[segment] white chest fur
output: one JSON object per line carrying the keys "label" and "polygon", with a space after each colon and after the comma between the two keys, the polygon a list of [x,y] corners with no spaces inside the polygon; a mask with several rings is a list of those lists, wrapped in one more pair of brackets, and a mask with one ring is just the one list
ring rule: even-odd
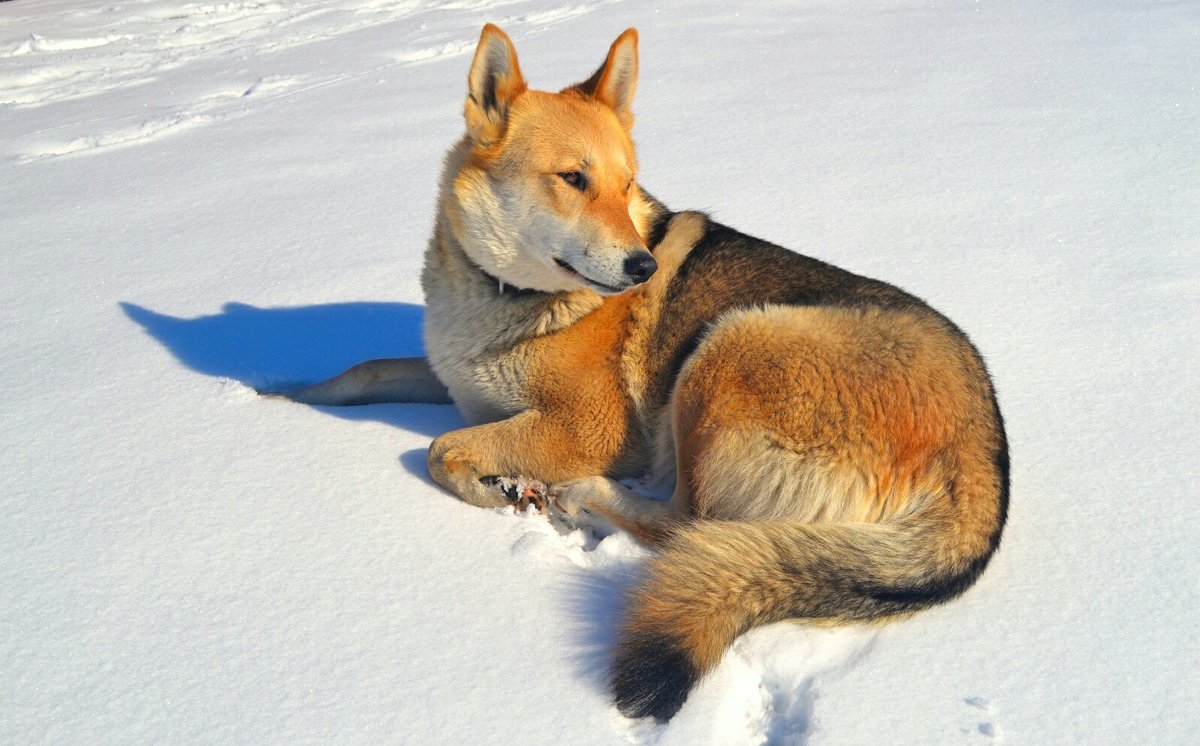
{"label": "white chest fur", "polygon": [[498,420],[520,412],[529,406],[525,376],[510,347],[498,346],[495,341],[504,336],[507,326],[504,318],[502,298],[496,292],[498,303],[463,302],[435,293],[428,293],[424,329],[426,353],[433,370],[449,391],[462,416],[471,424]]}

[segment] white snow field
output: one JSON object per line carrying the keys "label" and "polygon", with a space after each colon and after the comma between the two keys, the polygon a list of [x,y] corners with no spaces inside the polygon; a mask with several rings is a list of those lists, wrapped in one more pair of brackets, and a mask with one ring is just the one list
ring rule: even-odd
{"label": "white snow field", "polygon": [[[769,3],[544,0],[10,1],[0,7],[0,743],[809,744],[1184,744],[1200,739],[1200,488],[1200,6],[1191,2],[893,0]],[[701,208],[739,229],[901,286],[927,299],[970,333],[992,367],[1012,445],[1011,516],[1001,549],[979,583],[959,600],[889,627],[825,631],[780,624],[743,636],[670,724],[625,721],[608,702],[603,678],[623,591],[647,553],[628,537],[557,536],[540,517],[469,508],[431,484],[423,461],[430,438],[462,423],[451,407],[398,405],[327,410],[256,397],[253,386],[326,377],[363,358],[420,353],[420,273],[442,155],[459,135],[469,53],[488,20],[510,32],[531,85],[556,89],[587,77],[624,27],[641,29],[641,77],[635,104],[642,184],[674,209]]]}

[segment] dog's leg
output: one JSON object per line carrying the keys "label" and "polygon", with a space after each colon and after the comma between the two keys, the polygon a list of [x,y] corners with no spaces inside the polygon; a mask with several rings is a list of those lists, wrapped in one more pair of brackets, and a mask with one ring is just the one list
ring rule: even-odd
{"label": "dog's leg", "polygon": [[317,405],[344,406],[383,403],[425,403],[448,404],[452,402],[447,390],[434,374],[424,357],[379,359],[358,364],[334,378],[301,388],[277,391],[260,391],[263,395],[284,397],[301,403]]}
{"label": "dog's leg", "polygon": [[437,437],[430,446],[428,463],[431,476],[438,483],[470,504],[482,507],[500,507],[514,503],[513,496],[505,491],[506,483],[516,477],[548,483],[570,480],[607,471],[615,459],[620,442],[599,432],[579,432],[566,425],[561,418],[548,417],[535,410],[528,410],[505,420],[456,430]]}

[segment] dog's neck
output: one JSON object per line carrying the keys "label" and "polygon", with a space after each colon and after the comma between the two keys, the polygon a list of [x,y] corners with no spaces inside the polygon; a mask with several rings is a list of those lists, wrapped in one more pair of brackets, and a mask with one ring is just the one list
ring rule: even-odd
{"label": "dog's neck", "polygon": [[499,295],[514,298],[518,298],[535,295],[551,295],[548,293],[537,289],[521,288],[500,279],[489,273],[480,266],[471,260],[470,257],[463,251],[463,256],[467,264],[471,266],[484,278],[494,286],[496,286]]}
{"label": "dog's neck", "polygon": [[[596,309],[605,299],[588,288],[561,292],[547,292],[515,286],[485,270],[467,252],[446,209],[446,202],[453,199],[448,178],[444,176],[442,206],[437,219],[423,277],[427,306],[439,306],[438,317],[453,317],[470,326],[474,333],[495,343],[511,344],[520,339],[546,334],[567,327]],[[639,188],[636,201],[631,213],[636,227],[646,239],[649,250],[653,252],[664,235],[672,214],[664,205]]]}
{"label": "dog's neck", "polygon": [[453,317],[489,344],[511,344],[521,339],[549,333],[568,326],[597,308],[605,299],[588,289],[552,293],[515,287],[479,267],[465,251],[444,212],[440,217],[430,249],[426,256],[426,268],[422,278],[428,307],[439,307],[438,314],[445,318]]}

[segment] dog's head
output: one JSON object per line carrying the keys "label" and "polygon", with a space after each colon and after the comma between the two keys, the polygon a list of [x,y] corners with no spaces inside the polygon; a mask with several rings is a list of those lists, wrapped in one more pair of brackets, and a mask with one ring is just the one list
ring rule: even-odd
{"label": "dog's head", "polygon": [[513,286],[552,292],[588,287],[602,294],[615,294],[648,280],[657,267],[634,221],[646,209],[636,184],[637,163],[630,133],[633,123],[631,108],[637,77],[637,32],[629,28],[614,41],[603,65],[587,80],[555,94],[527,89],[512,42],[502,30],[491,24],[484,27],[468,76],[468,94],[464,111],[468,132],[448,173],[446,206],[455,233],[468,256],[488,273]]}

